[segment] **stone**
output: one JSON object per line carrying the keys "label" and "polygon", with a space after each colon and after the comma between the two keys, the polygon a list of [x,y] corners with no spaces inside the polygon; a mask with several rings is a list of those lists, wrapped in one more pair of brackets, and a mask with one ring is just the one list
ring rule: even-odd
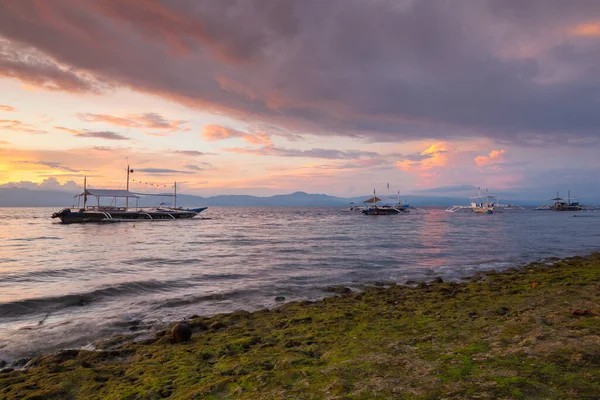
{"label": "stone", "polygon": [[4,360],[0,359],[0,368],[4,368],[2,367],[6,366],[7,362]]}
{"label": "stone", "polygon": [[188,341],[192,335],[192,330],[189,324],[185,321],[177,323],[172,330],[172,335],[173,339],[176,343]]}
{"label": "stone", "polygon": [[13,366],[18,367],[22,367],[26,365],[32,358],[30,357],[23,357],[25,358],[21,358],[13,362]]}
{"label": "stone", "polygon": [[441,277],[437,277],[432,281],[435,283],[444,283],[443,278]]}
{"label": "stone", "polygon": [[350,288],[341,286],[326,286],[328,287],[324,290],[327,292],[329,292],[339,294],[345,294],[352,293],[352,291]]}
{"label": "stone", "polygon": [[279,302],[284,301],[285,301],[285,297],[283,296],[276,296],[275,299],[275,301]]}

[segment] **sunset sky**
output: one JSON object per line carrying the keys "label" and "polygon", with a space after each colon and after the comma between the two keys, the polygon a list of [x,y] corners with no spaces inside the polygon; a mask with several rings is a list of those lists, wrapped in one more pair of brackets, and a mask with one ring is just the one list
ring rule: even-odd
{"label": "sunset sky", "polygon": [[387,182],[394,193],[457,196],[472,196],[478,186],[507,197],[544,200],[569,190],[583,201],[600,198],[600,1],[526,0],[423,0],[219,0],[211,1],[105,0],[0,0],[0,185],[77,191],[85,175],[90,186],[124,189],[127,162],[134,170],[132,186],[137,191],[158,191],[176,181],[182,193],[206,195],[227,194],[269,195],[302,191],[349,197],[385,191]]}

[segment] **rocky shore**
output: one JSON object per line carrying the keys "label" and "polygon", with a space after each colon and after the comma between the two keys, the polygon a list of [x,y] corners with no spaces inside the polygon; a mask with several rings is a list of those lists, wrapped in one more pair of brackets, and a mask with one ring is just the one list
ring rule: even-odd
{"label": "rocky shore", "polygon": [[126,337],[115,337],[98,344],[97,351],[69,350],[32,359],[23,370],[3,369],[0,373],[0,399],[188,399],[192,398],[295,399],[370,399],[385,398],[428,399],[500,398],[513,399],[598,399],[600,387],[600,257],[599,253],[584,257],[574,257],[550,264],[533,264],[500,272],[478,274],[461,283],[442,282],[419,283],[415,286],[369,287],[358,293],[341,288],[333,290],[337,295],[320,301],[287,303],[275,309],[250,313],[242,312],[190,319],[188,326],[162,330],[150,338],[136,340]]}

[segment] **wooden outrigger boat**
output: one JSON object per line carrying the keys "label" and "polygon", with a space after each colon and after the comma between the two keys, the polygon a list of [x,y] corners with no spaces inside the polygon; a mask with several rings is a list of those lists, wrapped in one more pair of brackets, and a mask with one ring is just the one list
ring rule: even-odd
{"label": "wooden outrigger boat", "polygon": [[[127,190],[99,189],[88,189],[86,183],[86,178],[84,178],[84,192],[73,197],[78,199],[78,205],[83,198],[83,207],[65,208],[57,212],[52,214],[52,218],[59,218],[61,222],[66,224],[73,223],[86,223],[90,222],[97,223],[111,222],[168,220],[185,219],[193,218],[201,212],[207,209],[207,207],[189,208],[185,208],[177,207],[177,186],[175,182],[174,187],[174,195],[168,195],[162,194],[158,196],[174,196],[174,207],[150,208],[142,208],[138,206],[139,202],[140,194],[129,191],[129,173],[134,171],[127,166]],[[112,204],[108,205],[101,205],[101,198],[109,198],[113,199]],[[96,205],[88,205],[88,197],[96,197]],[[131,208],[129,206],[129,199],[136,199],[136,206]],[[124,206],[118,205],[118,201],[124,199]]]}

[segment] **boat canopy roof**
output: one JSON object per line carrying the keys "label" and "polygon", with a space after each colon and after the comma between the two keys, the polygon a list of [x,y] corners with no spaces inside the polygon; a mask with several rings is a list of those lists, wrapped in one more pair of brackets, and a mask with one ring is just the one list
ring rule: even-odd
{"label": "boat canopy roof", "polygon": [[364,203],[375,203],[381,201],[381,199],[375,196],[371,198],[364,201]]}
{"label": "boat canopy roof", "polygon": [[78,197],[86,195],[88,196],[105,197],[133,198],[139,198],[139,196],[127,190],[121,190],[115,189],[117,190],[107,189],[86,189],[84,193],[73,197]]}

